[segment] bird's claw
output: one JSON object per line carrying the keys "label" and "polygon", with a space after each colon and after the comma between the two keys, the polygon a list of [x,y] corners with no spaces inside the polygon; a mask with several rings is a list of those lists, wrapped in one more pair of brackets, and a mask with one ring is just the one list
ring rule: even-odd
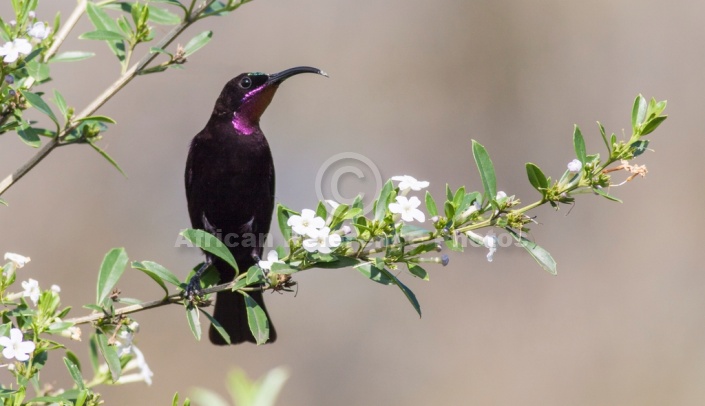
{"label": "bird's claw", "polygon": [[196,277],[192,277],[189,281],[183,293],[184,298],[192,302],[195,298],[202,296],[202,288],[200,282],[200,278]]}

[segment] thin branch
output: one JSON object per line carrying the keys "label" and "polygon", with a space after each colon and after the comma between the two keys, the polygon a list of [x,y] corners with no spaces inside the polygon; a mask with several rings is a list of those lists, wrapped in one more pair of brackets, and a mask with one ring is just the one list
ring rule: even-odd
{"label": "thin branch", "polygon": [[58,50],[58,49],[63,43],[68,35],[75,26],[80,18],[86,10],[86,0],[80,0],[79,3],[72,13],[55,36],[51,46],[46,53],[44,57],[44,62],[47,62]]}

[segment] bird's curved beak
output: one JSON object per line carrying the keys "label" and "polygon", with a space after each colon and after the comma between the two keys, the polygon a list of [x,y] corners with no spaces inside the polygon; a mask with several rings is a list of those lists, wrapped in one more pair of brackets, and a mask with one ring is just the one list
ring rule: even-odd
{"label": "bird's curved beak", "polygon": [[277,85],[289,78],[296,75],[304,73],[311,73],[318,74],[323,76],[328,77],[327,73],[317,68],[305,66],[298,66],[300,67],[295,67],[276,73],[270,74],[267,81],[267,85],[271,85],[273,84]]}

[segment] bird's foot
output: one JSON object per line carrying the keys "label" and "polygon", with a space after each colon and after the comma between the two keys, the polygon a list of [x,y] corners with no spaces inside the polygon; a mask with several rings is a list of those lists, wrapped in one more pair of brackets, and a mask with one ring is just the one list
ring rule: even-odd
{"label": "bird's foot", "polygon": [[200,282],[200,276],[194,275],[189,281],[184,291],[183,296],[190,301],[192,301],[196,298],[202,295],[202,288]]}

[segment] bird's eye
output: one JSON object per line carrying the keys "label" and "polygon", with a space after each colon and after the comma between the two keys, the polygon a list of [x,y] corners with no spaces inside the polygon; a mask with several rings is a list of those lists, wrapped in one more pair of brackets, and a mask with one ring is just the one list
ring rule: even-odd
{"label": "bird's eye", "polygon": [[241,88],[246,89],[250,88],[252,84],[252,80],[248,77],[244,77],[240,82],[240,84],[239,84]]}

